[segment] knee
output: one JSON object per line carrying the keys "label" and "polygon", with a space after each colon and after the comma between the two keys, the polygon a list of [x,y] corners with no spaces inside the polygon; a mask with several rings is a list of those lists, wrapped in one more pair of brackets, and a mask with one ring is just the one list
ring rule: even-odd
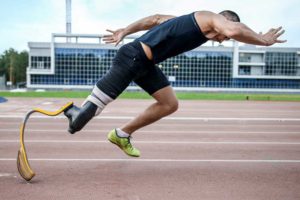
{"label": "knee", "polygon": [[165,110],[167,114],[169,114],[173,113],[178,110],[179,104],[178,100],[176,99],[169,101],[168,102],[164,104],[164,110]]}
{"label": "knee", "polygon": [[174,101],[171,106],[171,109],[172,113],[177,111],[179,107],[179,103],[177,99],[175,100]]}

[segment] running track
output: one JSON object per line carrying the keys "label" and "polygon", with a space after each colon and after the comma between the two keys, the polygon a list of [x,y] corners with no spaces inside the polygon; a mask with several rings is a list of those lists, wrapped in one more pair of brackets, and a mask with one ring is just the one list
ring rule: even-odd
{"label": "running track", "polygon": [[[34,114],[27,124],[25,135],[25,142],[31,166],[37,174],[30,183],[26,183],[18,174],[16,167],[16,157],[19,146],[19,128],[23,115],[33,107],[55,110],[72,99],[51,99],[9,98],[9,102],[0,104],[0,199],[8,200],[13,199],[73,199],[146,200],[171,200],[194,199],[217,200],[221,199],[236,200],[300,200],[300,103],[283,102],[225,101],[181,101],[180,108],[178,112],[157,123],[142,129],[135,134],[132,143],[141,150],[142,156],[138,158],[130,158],[121,152],[118,148],[107,142],[106,135],[113,128],[123,124],[152,102],[151,100],[118,100],[109,105],[100,117],[95,118],[84,130],[74,135],[70,135],[66,130],[68,125],[66,118],[62,115],[56,118]],[[82,100],[76,99],[74,103],[79,104]]]}

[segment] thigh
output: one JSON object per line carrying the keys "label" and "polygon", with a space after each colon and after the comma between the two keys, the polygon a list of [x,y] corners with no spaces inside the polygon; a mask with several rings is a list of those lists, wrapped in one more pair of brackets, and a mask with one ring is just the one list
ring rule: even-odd
{"label": "thigh", "polygon": [[127,87],[130,83],[136,76],[136,72],[134,71],[132,65],[135,63],[129,58],[121,58],[123,59],[118,58],[117,60],[114,60],[110,69],[96,84],[99,89],[109,96],[114,99],[118,97]]}
{"label": "thigh", "polygon": [[97,87],[110,97],[114,99],[118,97],[137,76],[138,75],[140,70],[139,65],[140,65],[137,59],[136,58],[137,53],[135,49],[128,45],[123,45],[125,46],[122,46],[113,60],[112,65],[110,69],[97,83]]}
{"label": "thigh", "polygon": [[159,67],[158,67],[154,65],[152,66],[148,66],[147,72],[137,79],[134,80],[134,82],[148,93],[151,95],[163,88],[164,88],[171,85],[170,84],[166,77],[162,72]]}

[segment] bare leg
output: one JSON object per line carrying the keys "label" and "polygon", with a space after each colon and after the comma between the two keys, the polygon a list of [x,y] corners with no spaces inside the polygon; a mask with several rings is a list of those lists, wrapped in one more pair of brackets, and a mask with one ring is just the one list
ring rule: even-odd
{"label": "bare leg", "polygon": [[168,115],[174,112],[178,109],[178,101],[173,90],[170,86],[169,86],[159,90],[153,94],[152,95],[152,96],[157,102],[151,105],[143,112],[123,126],[121,128],[125,133],[131,134],[135,131],[160,119],[163,117]]}

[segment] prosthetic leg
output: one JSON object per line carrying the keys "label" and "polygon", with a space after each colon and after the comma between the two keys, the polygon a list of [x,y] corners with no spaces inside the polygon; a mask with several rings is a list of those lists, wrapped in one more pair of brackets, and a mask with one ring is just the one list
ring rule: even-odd
{"label": "prosthetic leg", "polygon": [[35,175],[34,171],[31,168],[29,164],[26,152],[24,141],[24,135],[26,123],[28,120],[31,114],[37,112],[50,116],[54,116],[58,115],[67,109],[68,109],[73,106],[73,102],[69,102],[58,110],[53,112],[47,111],[37,108],[27,113],[20,128],[20,144],[21,146],[18,152],[17,161],[17,166],[19,173],[26,181],[30,181]]}
{"label": "prosthetic leg", "polygon": [[97,86],[95,86],[92,92],[83,103],[80,109],[79,107],[78,107],[74,105],[70,107],[64,111],[65,116],[69,119],[69,127],[68,132],[72,134],[79,131],[95,116],[99,115],[107,104],[114,100],[100,90]]}
{"label": "prosthetic leg", "polygon": [[96,85],[92,92],[83,103],[81,108],[79,108],[73,104],[73,102],[68,103],[58,110],[53,112],[46,111],[41,109],[33,109],[32,111],[28,112],[24,119],[20,129],[20,142],[21,146],[18,152],[17,163],[18,170],[20,174],[26,181],[30,181],[35,175],[29,164],[24,143],[24,136],[25,126],[28,119],[31,114],[38,112],[50,116],[55,116],[63,112],[69,121],[69,127],[68,131],[72,134],[76,132],[81,130],[94,116],[99,115],[104,108],[109,102],[113,101],[113,99],[100,90]]}

